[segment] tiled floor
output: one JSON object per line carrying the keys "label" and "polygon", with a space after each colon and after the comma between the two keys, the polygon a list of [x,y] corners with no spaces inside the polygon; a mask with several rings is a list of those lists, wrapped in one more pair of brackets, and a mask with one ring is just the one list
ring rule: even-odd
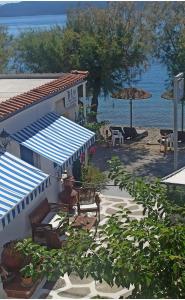
{"label": "tiled floor", "polygon": [[[131,291],[124,288],[119,288],[115,286],[111,288],[104,282],[102,283],[96,282],[91,278],[87,278],[82,280],[78,277],[74,275],[69,276],[65,274],[64,278],[60,278],[55,282],[46,282],[42,288],[37,291],[37,293],[32,297],[37,298],[60,299],[74,298],[72,299],[89,298],[87,299],[100,297],[105,298],[119,298],[120,296],[125,297],[129,295]],[[106,221],[105,217],[112,214],[121,206],[129,209],[133,217],[138,219],[142,218],[142,206],[138,205],[133,202],[133,199],[124,197],[125,198],[103,195],[102,194],[101,211],[101,219],[100,224],[102,224]]]}

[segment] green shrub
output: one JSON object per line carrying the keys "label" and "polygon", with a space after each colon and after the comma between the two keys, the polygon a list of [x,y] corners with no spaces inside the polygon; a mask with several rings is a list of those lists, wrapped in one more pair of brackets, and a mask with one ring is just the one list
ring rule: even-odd
{"label": "green shrub", "polygon": [[82,186],[85,187],[94,187],[99,191],[100,191],[105,187],[107,180],[107,176],[96,167],[90,164],[88,166],[84,166],[82,169]]}

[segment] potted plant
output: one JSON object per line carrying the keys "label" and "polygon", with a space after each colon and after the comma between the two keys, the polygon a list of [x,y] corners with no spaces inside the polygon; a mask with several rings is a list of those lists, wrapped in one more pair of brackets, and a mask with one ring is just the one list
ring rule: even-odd
{"label": "potted plant", "polygon": [[23,287],[27,287],[27,288],[32,286],[34,282],[38,277],[38,270],[36,266],[31,262],[29,264],[25,266],[20,270],[21,278],[21,284]]}
{"label": "potted plant", "polygon": [[23,266],[24,262],[24,256],[16,247],[16,246],[18,242],[17,240],[14,240],[7,243],[3,246],[3,250],[1,256],[1,261],[8,271],[14,271],[18,270]]}
{"label": "potted plant", "polygon": [[105,173],[101,172],[99,168],[96,167],[91,164],[88,165],[83,167],[82,170],[82,179],[81,177],[82,183],[82,187],[86,188],[88,187],[92,187],[96,188],[96,190],[100,192],[105,186],[107,182],[107,175],[106,177]]}

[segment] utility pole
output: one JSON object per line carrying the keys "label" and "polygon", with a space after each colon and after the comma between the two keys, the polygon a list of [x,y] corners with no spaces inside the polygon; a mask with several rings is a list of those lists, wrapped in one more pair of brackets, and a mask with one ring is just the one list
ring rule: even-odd
{"label": "utility pole", "polygon": [[180,73],[174,77],[174,128],[173,135],[174,153],[174,170],[177,170],[178,166],[178,105],[179,101],[183,98],[184,94],[184,77],[183,73]]}
{"label": "utility pole", "polygon": [[87,102],[86,97],[86,85],[87,81],[83,83],[83,106],[84,120],[86,125],[87,121],[87,114],[86,109],[87,111],[86,100]]}

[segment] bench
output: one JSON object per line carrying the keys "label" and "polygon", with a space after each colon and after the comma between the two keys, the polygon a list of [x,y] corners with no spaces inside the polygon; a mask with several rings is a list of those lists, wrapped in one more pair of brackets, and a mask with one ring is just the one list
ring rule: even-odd
{"label": "bench", "polygon": [[60,209],[59,205],[56,203],[49,203],[47,199],[45,199],[33,210],[29,216],[29,218],[32,230],[32,239],[34,242],[38,242],[40,244],[45,245],[46,243],[46,232],[49,230],[56,229],[58,226],[60,221],[59,220],[57,221],[60,217],[57,213]]}

